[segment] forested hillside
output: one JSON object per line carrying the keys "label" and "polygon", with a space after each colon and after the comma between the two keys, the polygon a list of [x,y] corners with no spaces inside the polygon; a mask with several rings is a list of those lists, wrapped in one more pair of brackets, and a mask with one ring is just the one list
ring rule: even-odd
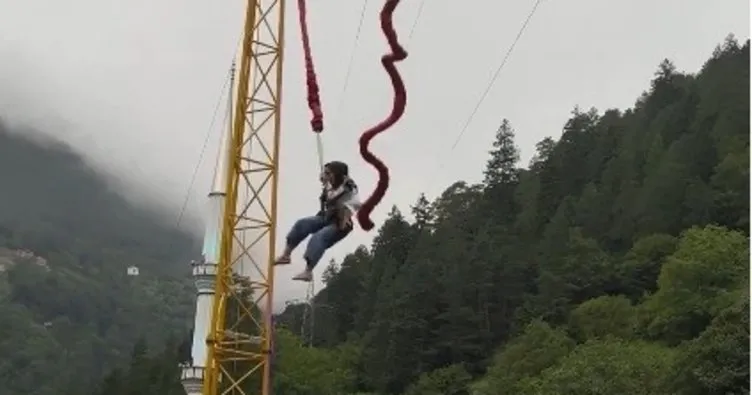
{"label": "forested hillside", "polygon": [[[139,338],[161,343],[172,334],[184,337],[189,329],[193,306],[193,287],[190,281],[189,258],[198,251],[196,243],[190,236],[174,231],[174,224],[156,222],[154,213],[128,203],[110,188],[103,175],[98,174],[75,153],[61,144],[41,139],[30,130],[11,130],[0,121],[0,355],[0,395],[49,395],[82,394],[98,383],[109,370],[127,362],[132,349]],[[140,268],[140,277],[126,276],[126,268],[132,265]]]}
{"label": "forested hillside", "polygon": [[[557,142],[549,137],[538,144],[536,157],[522,169],[510,121],[501,122],[481,184],[455,183],[433,202],[421,197],[412,207],[412,220],[395,208],[380,229],[370,249],[363,247],[327,269],[326,288],[315,297],[316,323],[312,347],[306,347],[294,334],[300,330],[301,306],[291,308],[279,317],[275,363],[275,395],[403,394],[408,395],[705,395],[749,394],[749,45],[728,39],[696,74],[680,74],[669,61],[662,62],[647,91],[630,110],[574,111]],[[157,389],[141,367],[113,374],[98,394],[142,393],[158,394],[176,381]],[[153,377],[161,372],[149,364]],[[165,361],[164,371],[175,368]]]}

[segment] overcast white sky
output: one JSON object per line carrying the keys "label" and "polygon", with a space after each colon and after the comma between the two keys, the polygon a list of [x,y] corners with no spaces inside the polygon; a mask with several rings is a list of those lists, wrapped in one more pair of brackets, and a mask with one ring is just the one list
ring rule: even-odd
{"label": "overcast white sky", "polygon": [[[491,92],[455,151],[449,150],[535,0],[479,1],[426,0],[412,40],[406,41],[421,1],[404,1],[396,15],[396,24],[410,57],[399,65],[408,87],[408,110],[398,126],[377,138],[373,147],[393,172],[391,190],[374,218],[382,219],[392,203],[406,210],[422,190],[433,196],[456,179],[479,180],[493,134],[502,118],[509,118],[516,130],[525,163],[537,142],[546,136],[558,137],[573,107],[628,108],[647,86],[661,59],[670,58],[681,70],[696,71],[729,32],[744,40],[749,37],[749,3],[744,0],[544,0]],[[152,0],[0,0],[0,116],[35,126],[75,146],[134,186],[129,190],[152,196],[177,213],[190,181],[241,30],[244,1]],[[325,136],[327,158],[347,161],[365,194],[372,188],[376,175],[357,155],[358,134],[385,115],[391,103],[391,89],[378,60],[386,48],[378,23],[378,13],[384,1],[369,0],[347,92],[342,97],[345,73],[364,0],[310,0],[309,15],[310,32],[328,126]],[[314,136],[309,130],[302,59],[295,2],[288,2],[282,159],[280,237],[297,217],[316,211],[318,189]],[[220,127],[216,126],[195,186],[189,210],[197,215],[208,186]],[[299,266],[278,271],[277,304],[305,294],[304,286],[287,280]],[[373,236],[360,232],[334,248],[322,263],[343,255]]]}

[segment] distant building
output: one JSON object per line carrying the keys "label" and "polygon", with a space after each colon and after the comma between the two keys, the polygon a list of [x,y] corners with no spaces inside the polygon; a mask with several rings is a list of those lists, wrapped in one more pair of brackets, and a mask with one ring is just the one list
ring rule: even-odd
{"label": "distant building", "polygon": [[127,269],[127,275],[130,276],[138,276],[139,274],[139,268],[136,266],[129,266]]}

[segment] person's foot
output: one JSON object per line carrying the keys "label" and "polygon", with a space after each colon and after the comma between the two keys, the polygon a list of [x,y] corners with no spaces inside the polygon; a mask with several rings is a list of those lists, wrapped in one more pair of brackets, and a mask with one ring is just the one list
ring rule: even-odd
{"label": "person's foot", "polygon": [[288,255],[283,254],[275,260],[275,265],[281,265],[290,264],[291,262],[290,256]]}
{"label": "person's foot", "polygon": [[312,271],[308,270],[304,270],[304,271],[293,277],[292,279],[298,281],[311,282],[313,278]]}

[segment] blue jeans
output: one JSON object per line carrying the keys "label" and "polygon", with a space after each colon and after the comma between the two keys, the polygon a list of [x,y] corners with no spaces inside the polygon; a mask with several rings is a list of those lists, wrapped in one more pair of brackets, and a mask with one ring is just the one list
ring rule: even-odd
{"label": "blue jeans", "polygon": [[291,250],[298,246],[304,239],[310,235],[312,236],[308,243],[304,256],[308,269],[312,270],[318,263],[327,249],[331,247],[344,238],[351,232],[352,228],[340,229],[337,224],[327,220],[321,216],[312,216],[299,219],[293,226],[287,236],[287,246]]}

